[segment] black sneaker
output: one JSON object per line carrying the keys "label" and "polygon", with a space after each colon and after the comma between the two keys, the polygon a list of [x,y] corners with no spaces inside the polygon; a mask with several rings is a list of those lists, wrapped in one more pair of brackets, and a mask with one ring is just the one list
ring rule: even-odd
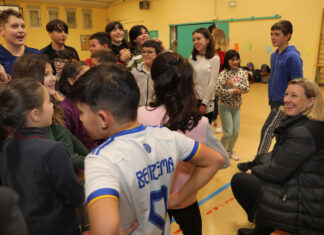
{"label": "black sneaker", "polygon": [[252,169],[252,168],[254,165],[255,164],[251,161],[243,163],[239,163],[238,162],[237,167],[240,171],[245,172],[250,169]]}
{"label": "black sneaker", "polygon": [[250,228],[240,228],[238,231],[238,235],[252,235],[254,231],[254,229]]}

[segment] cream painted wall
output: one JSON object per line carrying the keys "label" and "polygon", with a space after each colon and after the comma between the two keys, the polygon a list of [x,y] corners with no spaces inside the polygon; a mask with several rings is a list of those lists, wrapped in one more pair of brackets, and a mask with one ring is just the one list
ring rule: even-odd
{"label": "cream painted wall", "polygon": [[[23,8],[23,12],[27,29],[27,34],[26,45],[35,48],[40,49],[46,46],[50,43],[50,39],[46,30],[46,25],[48,22],[47,6],[48,8],[55,5],[49,5],[36,3],[35,4],[31,3],[20,3],[19,1],[13,2],[8,2],[5,4],[17,4]],[[74,47],[78,51],[79,57],[83,60],[90,57],[90,51],[81,51],[80,35],[90,35],[94,33],[99,31],[103,31],[107,23],[107,8],[92,8],[93,25],[93,29],[83,29],[82,9],[91,9],[88,7],[83,7],[56,5],[55,6],[59,8],[59,18],[66,21],[66,17],[65,8],[76,8],[77,28],[73,29],[69,29],[68,38],[66,42],[66,45]],[[41,11],[42,28],[29,28],[27,6],[39,6]],[[0,41],[2,44],[3,40],[1,37]]]}
{"label": "cream painted wall", "polygon": [[[237,6],[233,8],[229,8],[229,0],[151,0],[151,5],[149,10],[139,10],[138,4],[139,0],[126,0],[126,2],[117,4],[108,8],[109,21],[120,20],[126,29],[130,29],[134,24],[144,24],[151,30],[159,30],[159,36],[165,45],[169,45],[169,24],[209,21],[216,19],[221,20],[233,18],[242,18],[272,16],[276,14],[280,15],[282,19],[289,20],[293,23],[294,31],[291,41],[301,53],[304,64],[304,76],[315,79],[315,67],[317,56],[318,45],[324,0],[237,0]],[[250,61],[254,62],[256,69],[265,63],[269,65],[270,55],[266,53],[266,47],[272,45],[270,39],[270,26],[278,20],[265,20],[234,22],[229,24],[230,49],[234,47],[234,43],[239,43],[239,50],[243,65]],[[252,47],[251,51],[247,50],[247,43],[251,43]]]}

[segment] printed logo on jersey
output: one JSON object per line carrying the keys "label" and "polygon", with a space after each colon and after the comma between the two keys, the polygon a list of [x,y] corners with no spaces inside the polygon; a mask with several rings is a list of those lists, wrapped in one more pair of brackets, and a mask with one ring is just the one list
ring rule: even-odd
{"label": "printed logo on jersey", "polygon": [[151,153],[151,147],[147,144],[143,144],[144,148],[146,151],[146,152]]}
{"label": "printed logo on jersey", "polygon": [[156,162],[152,164],[150,164],[143,168],[143,169],[136,172],[136,176],[138,180],[138,184],[139,188],[142,188],[149,184],[151,180],[152,181],[158,180],[161,176],[165,175],[170,174],[174,171],[175,167],[175,163],[173,161],[172,157],[168,157]]}

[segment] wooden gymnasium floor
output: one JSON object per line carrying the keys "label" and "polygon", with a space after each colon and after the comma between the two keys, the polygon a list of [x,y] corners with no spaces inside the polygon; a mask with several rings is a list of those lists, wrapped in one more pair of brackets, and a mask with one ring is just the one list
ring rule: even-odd
{"label": "wooden gymnasium floor", "polygon": [[[230,160],[231,164],[227,169],[221,170],[214,177],[204,188],[199,191],[198,196],[202,218],[203,228],[203,235],[236,235],[238,228],[245,227],[251,227],[254,225],[248,222],[246,215],[234,198],[229,184],[232,176],[237,172],[239,172],[236,166],[238,162],[246,162],[255,156],[259,141],[261,129],[269,111],[269,107],[267,103],[267,84],[259,83],[252,83],[250,93],[243,95],[243,103],[241,107],[241,120],[240,131],[238,139],[234,149],[240,158],[239,161]],[[172,234],[182,235],[182,233],[177,224],[173,221],[172,226]],[[324,96],[324,88],[322,85],[321,88],[322,93]],[[215,134],[220,139],[223,134]],[[217,123],[220,123],[218,116]]]}

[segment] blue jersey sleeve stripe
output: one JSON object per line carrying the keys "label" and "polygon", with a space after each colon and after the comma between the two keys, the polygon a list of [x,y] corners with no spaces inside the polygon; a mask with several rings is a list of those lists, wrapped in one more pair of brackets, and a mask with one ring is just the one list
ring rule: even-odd
{"label": "blue jersey sleeve stripe", "polygon": [[87,204],[88,204],[93,200],[99,197],[106,196],[112,196],[118,199],[119,198],[119,194],[115,189],[107,188],[102,188],[104,189],[99,189],[93,192],[88,196],[87,200]]}
{"label": "blue jersey sleeve stripe", "polygon": [[201,144],[199,142],[195,141],[195,143],[193,149],[187,158],[184,159],[184,161],[188,161],[194,157],[196,156],[199,151]]}

